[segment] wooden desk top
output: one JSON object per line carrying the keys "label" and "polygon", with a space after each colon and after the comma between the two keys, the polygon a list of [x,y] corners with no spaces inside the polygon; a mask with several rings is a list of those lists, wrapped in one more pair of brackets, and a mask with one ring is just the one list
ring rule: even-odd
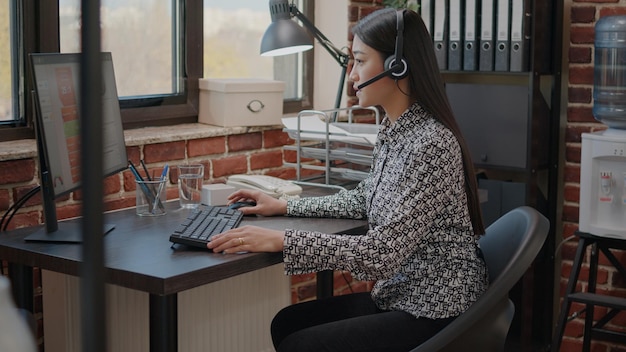
{"label": "wooden desk top", "polygon": [[[186,216],[188,210],[180,209],[177,200],[166,203],[167,214],[159,217],[142,217],[135,215],[135,208],[126,209],[105,214],[105,223],[115,224],[115,229],[104,237],[105,263],[105,279],[108,283],[155,294],[164,295],[171,294],[282,262],[282,253],[253,253],[233,255],[216,254],[206,250],[177,245],[174,249],[169,241],[169,235]],[[0,232],[0,258],[11,262],[72,275],[79,276],[82,251],[82,245],[33,242],[25,242],[23,238],[40,228],[35,227],[4,232]],[[329,233],[362,233],[368,224],[363,220],[281,217],[248,217],[243,218],[242,225],[253,225],[274,229],[296,228],[306,230],[314,230]]]}

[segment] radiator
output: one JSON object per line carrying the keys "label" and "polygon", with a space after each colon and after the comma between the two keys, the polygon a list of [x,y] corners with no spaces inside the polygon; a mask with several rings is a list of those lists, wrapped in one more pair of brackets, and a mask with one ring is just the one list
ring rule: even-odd
{"label": "radiator", "polygon": [[[273,351],[270,334],[270,322],[278,310],[290,304],[291,299],[289,278],[284,275],[282,263],[264,269],[258,270],[178,293],[178,349],[182,352],[208,351],[223,352],[266,352]],[[80,329],[79,278],[43,270],[42,275],[43,297],[44,343],[47,352],[81,352]],[[149,351],[149,327],[148,294],[143,292],[106,284],[107,304],[107,350],[118,352]]]}

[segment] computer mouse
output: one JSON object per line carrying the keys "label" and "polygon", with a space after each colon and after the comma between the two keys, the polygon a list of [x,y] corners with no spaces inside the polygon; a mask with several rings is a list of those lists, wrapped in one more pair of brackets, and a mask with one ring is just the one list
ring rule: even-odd
{"label": "computer mouse", "polygon": [[240,202],[236,202],[228,206],[229,209],[238,209],[242,207],[249,207],[256,206],[256,202],[252,201],[238,201]]}

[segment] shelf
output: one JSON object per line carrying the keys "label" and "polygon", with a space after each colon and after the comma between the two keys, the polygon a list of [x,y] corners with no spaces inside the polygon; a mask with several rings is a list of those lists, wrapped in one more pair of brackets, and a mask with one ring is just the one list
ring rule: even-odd
{"label": "shelf", "polygon": [[459,83],[504,84],[509,85],[513,84],[527,86],[534,75],[530,72],[496,72],[490,71],[486,72],[478,71],[443,71],[442,75],[446,83]]}
{"label": "shelf", "polygon": [[601,306],[616,309],[622,310],[626,310],[626,298],[615,297],[613,296],[608,296],[594,293],[584,292],[578,292],[567,295],[570,301],[582,303],[587,304],[591,304],[595,306]]}
{"label": "shelf", "polygon": [[[324,185],[335,186],[334,179],[357,181],[367,178],[372,161],[372,156],[380,121],[380,112],[374,107],[355,107],[326,110],[307,110],[300,112],[296,118],[283,118],[284,130],[290,137],[296,141],[295,145],[284,146],[283,150],[296,151],[296,163],[284,162],[284,166],[292,166],[296,168],[296,182],[304,182],[301,171],[306,170],[321,171],[325,180]],[[353,113],[360,110],[369,110],[374,114],[376,123],[372,124],[354,123]],[[304,160],[315,160],[320,161],[322,165],[306,162]]]}
{"label": "shelf", "polygon": [[[347,145],[333,146],[331,143],[331,148],[327,149],[323,144],[315,144],[313,145],[301,146],[300,149],[302,158],[307,158],[321,160],[329,159],[330,160],[339,160],[361,165],[371,166],[372,161],[372,148],[358,148],[355,146]],[[285,146],[283,150],[297,151],[299,147],[295,146]]]}
{"label": "shelf", "polygon": [[[442,70],[442,76],[453,112],[470,153],[482,188],[488,190],[487,201],[481,203],[483,220],[487,225],[514,207],[525,205],[535,208],[547,217],[553,225],[557,223],[559,139],[560,129],[560,87],[562,4],[550,1],[529,0],[523,1],[526,27],[524,31],[529,37],[527,70],[522,72],[498,71],[470,71]],[[550,343],[552,335],[552,299],[546,300],[546,295],[552,296],[554,291],[554,264],[555,234],[552,226],[547,242],[528,273],[510,294],[516,306],[516,313],[508,336],[524,345],[537,342],[543,348]]]}

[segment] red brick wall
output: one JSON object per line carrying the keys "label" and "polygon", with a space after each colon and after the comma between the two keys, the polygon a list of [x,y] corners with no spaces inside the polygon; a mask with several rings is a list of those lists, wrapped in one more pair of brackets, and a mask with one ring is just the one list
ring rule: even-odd
{"label": "red brick wall", "polygon": [[[282,145],[294,143],[282,130],[268,130],[260,132],[177,141],[127,147],[128,158],[138,166],[141,158],[144,160],[150,172],[160,173],[164,164],[174,165],[190,161],[199,162],[205,165],[205,183],[224,182],[227,176],[238,173],[260,173],[287,178],[295,177],[295,169],[283,167],[283,154]],[[23,195],[38,184],[37,158],[0,161],[0,214],[2,214]],[[135,184],[133,175],[129,170],[108,177],[104,180],[105,210],[111,210],[135,206]],[[12,229],[40,224],[43,220],[40,197],[38,193],[22,207],[9,224],[8,229]],[[60,198],[57,202],[58,219],[64,219],[80,216],[81,192],[77,191]],[[167,191],[168,199],[178,198],[176,168],[171,168]]]}

